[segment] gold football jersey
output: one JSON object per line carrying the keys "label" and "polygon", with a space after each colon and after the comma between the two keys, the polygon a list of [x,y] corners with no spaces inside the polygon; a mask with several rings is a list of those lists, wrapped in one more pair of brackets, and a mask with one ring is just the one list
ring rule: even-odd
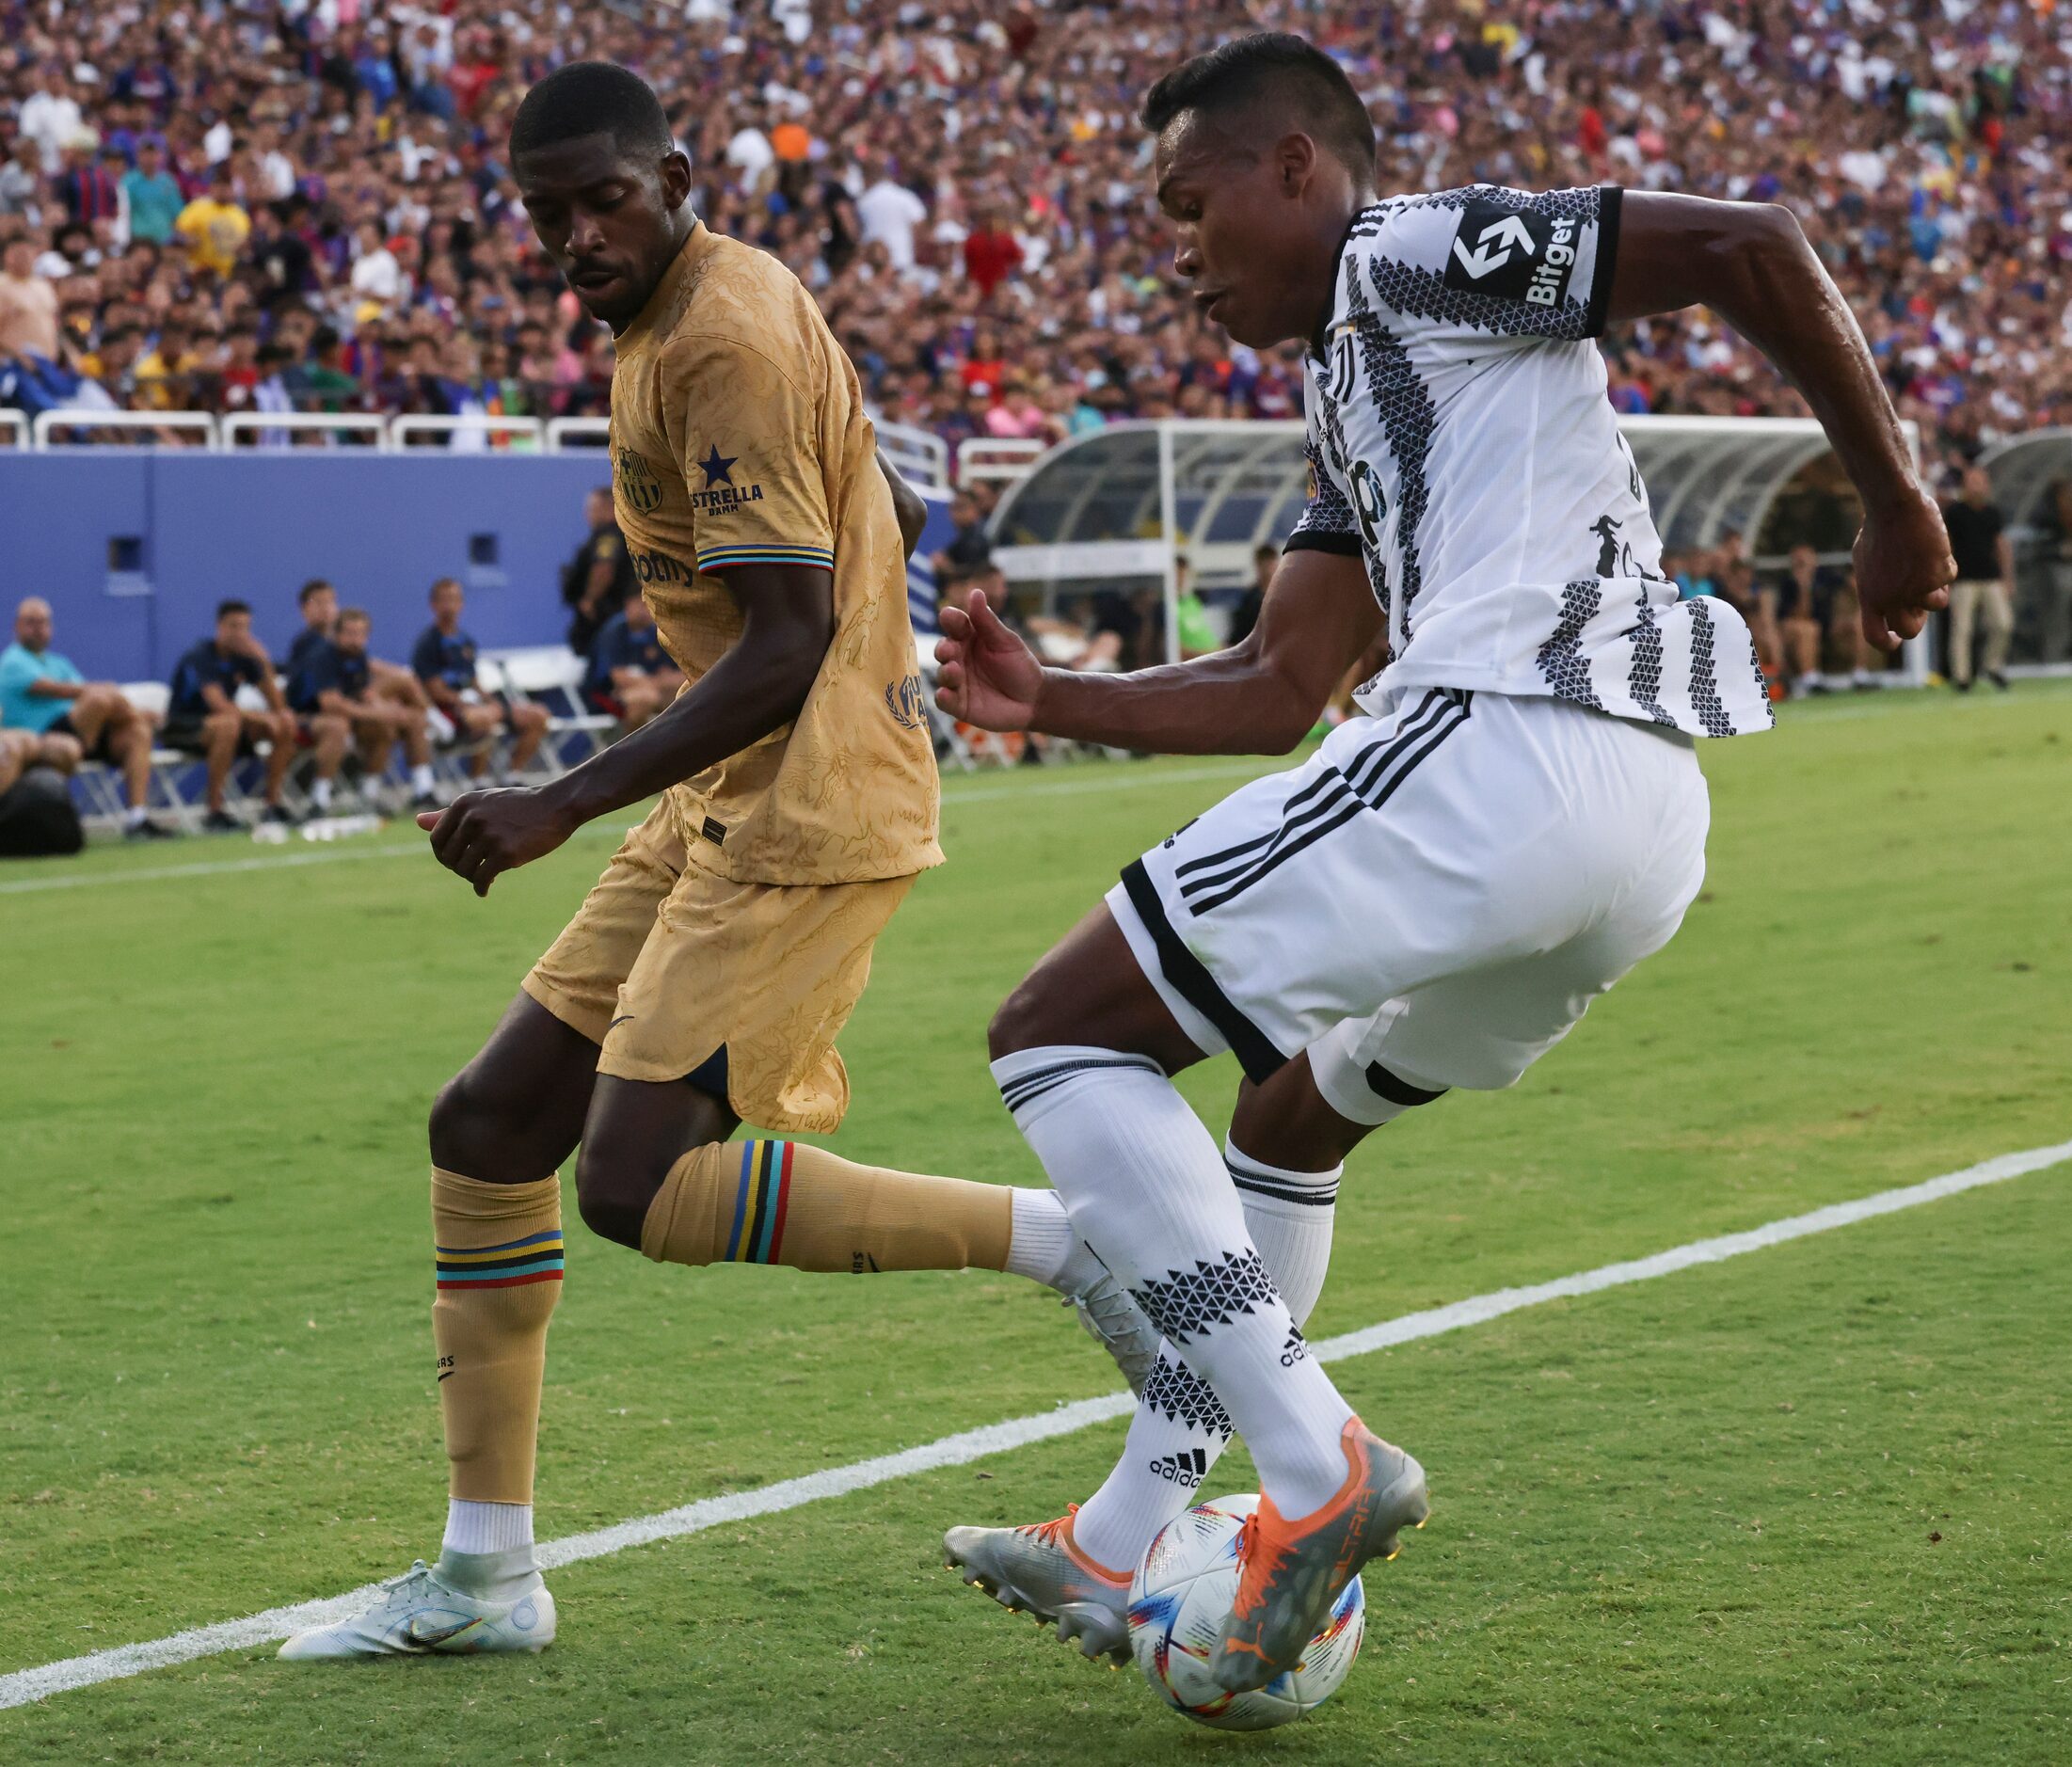
{"label": "gold football jersey", "polygon": [[938,774],[909,618],[903,546],[856,374],[804,286],[774,258],[698,224],[641,316],[618,337],[610,438],[617,519],[664,646],[693,684],[739,639],[744,620],[721,577],[729,566],[764,563],[817,565],[832,570],[836,633],[795,722],[670,791],[690,862],[743,884],[828,884],[901,877],[937,864]]}

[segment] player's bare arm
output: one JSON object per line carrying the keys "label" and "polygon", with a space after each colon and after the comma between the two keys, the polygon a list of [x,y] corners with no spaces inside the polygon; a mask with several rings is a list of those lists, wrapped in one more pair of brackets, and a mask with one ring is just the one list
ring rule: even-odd
{"label": "player's bare arm", "polygon": [[467,793],[439,813],[421,815],[419,824],[431,830],[435,855],[485,897],[496,876],[553,852],[585,822],[646,799],[711,767],[792,721],[820,671],[835,629],[831,574],[812,565],[742,565],[725,573],[726,585],[744,614],[743,633],[715,665],[665,710],[642,728],[547,786]]}
{"label": "player's bare arm", "polygon": [[1703,303],[1765,355],[1802,395],[1825,428],[1863,504],[1866,519],[1855,546],[1862,629],[1869,642],[1889,652],[1921,630],[1929,612],[1945,606],[1955,570],[1938,509],[1915,478],[1902,428],[1858,324],[1790,210],[1779,205],[1728,202],[1637,189],[1624,193],[1609,316],[1616,324]]}
{"label": "player's bare arm", "polygon": [[882,450],[877,453],[877,464],[891,492],[901,537],[904,555],[911,560],[920,541],[927,520],[927,506],[924,501],[905,481]]}
{"label": "player's bare arm", "polygon": [[1306,549],[1287,553],[1276,567],[1254,631],[1236,646],[1186,662],[1115,677],[1046,668],[995,615],[981,592],[972,592],[967,608],[944,607],[937,702],[956,718],[998,731],[1031,728],[1073,740],[1172,754],[1288,753],[1312,729],[1333,690],[1380,629],[1380,615],[1360,558]]}

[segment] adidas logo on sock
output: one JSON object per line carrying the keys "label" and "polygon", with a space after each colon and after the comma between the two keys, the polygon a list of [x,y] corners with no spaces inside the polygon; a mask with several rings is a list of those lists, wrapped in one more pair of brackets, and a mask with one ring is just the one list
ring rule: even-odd
{"label": "adidas logo on sock", "polygon": [[1168,1482],[1192,1488],[1201,1485],[1208,1468],[1208,1457],[1203,1449],[1196,1448],[1157,1457],[1148,1462],[1148,1470]]}
{"label": "adidas logo on sock", "polygon": [[1284,1367],[1291,1367],[1299,1361],[1306,1359],[1308,1354],[1306,1341],[1299,1328],[1292,1325],[1280,1356],[1280,1362]]}

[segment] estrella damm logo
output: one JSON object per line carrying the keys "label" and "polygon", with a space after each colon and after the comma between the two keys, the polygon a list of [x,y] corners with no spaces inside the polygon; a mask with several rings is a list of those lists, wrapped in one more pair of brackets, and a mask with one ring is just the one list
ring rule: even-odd
{"label": "estrella damm logo", "polygon": [[905,729],[923,729],[927,723],[927,703],[924,684],[917,674],[910,674],[899,681],[889,684],[885,691],[885,698],[893,718]]}
{"label": "estrella damm logo", "polygon": [[763,500],[764,494],[759,483],[737,484],[733,471],[741,457],[722,455],[715,442],[707,456],[696,463],[705,477],[704,488],[689,493],[693,511],[708,515],[723,514],[741,505]]}
{"label": "estrella damm logo", "polygon": [[662,552],[650,550],[632,555],[632,564],[636,576],[642,583],[692,584],[696,574],[693,567]]}
{"label": "estrella damm logo", "polygon": [[630,448],[621,447],[615,452],[615,479],[618,494],[630,508],[643,515],[650,514],[658,507],[662,496],[662,486],[643,455]]}

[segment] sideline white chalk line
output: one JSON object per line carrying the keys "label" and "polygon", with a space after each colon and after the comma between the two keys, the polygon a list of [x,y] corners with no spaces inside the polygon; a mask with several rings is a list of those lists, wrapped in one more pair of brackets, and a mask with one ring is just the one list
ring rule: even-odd
{"label": "sideline white chalk line", "polygon": [[[292,868],[349,861],[429,856],[423,836],[407,842],[362,846],[328,844],[314,851],[100,872],[70,873],[0,881],[0,896],[16,895]],[[1186,769],[1124,771],[1127,763],[1109,763],[1112,772],[1063,781],[1035,781],[959,790],[946,788],[942,801],[946,812],[965,804],[1014,798],[1086,795],[1219,779],[1242,780],[1259,776],[1281,762],[1255,758],[1245,763]],[[576,838],[624,837],[622,826],[613,822],[582,831]]]}
{"label": "sideline white chalk line", "polygon": [[[1543,1303],[1646,1281],[1700,1265],[1714,1263],[2005,1181],[2072,1160],[2072,1140],[2056,1145],[2003,1154],[1962,1170],[1653,1254],[1539,1283],[1495,1292],[1407,1315],[1312,1345],[1312,1353],[1328,1361],[1442,1334]],[[957,1433],[912,1448],[748,1490],[704,1499],[663,1512],[543,1544],[537,1554],[543,1568],[552,1568],[866,1489],[892,1480],[966,1463],[1128,1415],[1135,1402],[1126,1391],[1063,1405],[1055,1409]],[[298,1631],[342,1620],[372,1600],[381,1585],[369,1584],[337,1597],[271,1609],[256,1615],[0,1676],[0,1711],[229,1650],[252,1648]]]}

